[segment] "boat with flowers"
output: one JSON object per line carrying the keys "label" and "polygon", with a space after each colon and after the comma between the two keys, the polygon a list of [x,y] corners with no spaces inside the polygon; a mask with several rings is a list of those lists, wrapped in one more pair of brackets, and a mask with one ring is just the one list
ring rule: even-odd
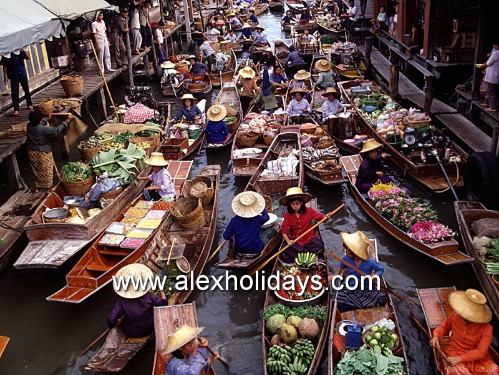
{"label": "boat with flowers", "polygon": [[462,240],[468,254],[477,260],[471,264],[489,302],[489,305],[497,317],[499,317],[499,275],[489,273],[488,270],[492,271],[494,263],[499,264],[499,256],[496,248],[499,247],[499,240],[495,239],[499,236],[492,231],[498,232],[499,211],[489,210],[480,202],[468,201],[455,201],[454,206]]}
{"label": "boat with flowers", "polygon": [[364,211],[385,230],[397,239],[413,249],[422,253],[445,265],[454,265],[473,262],[473,258],[459,251],[459,244],[453,237],[454,233],[448,228],[441,224],[436,222],[437,218],[436,212],[426,205],[421,203],[416,199],[411,198],[401,189],[392,184],[375,184],[367,196],[359,192],[355,185],[358,170],[363,158],[360,155],[340,157],[340,161],[349,179],[351,192]]}
{"label": "boat with flowers", "polygon": [[383,92],[375,82],[367,80],[351,80],[337,83],[339,90],[345,101],[352,104],[355,111],[360,119],[356,124],[360,131],[370,138],[374,138],[384,146],[385,151],[392,156],[392,161],[401,169],[433,192],[449,189],[448,183],[442,171],[442,165],[454,186],[463,186],[464,167],[467,157],[466,152],[454,143],[437,128],[430,125],[431,121],[430,117],[412,108],[408,110],[402,107]]}

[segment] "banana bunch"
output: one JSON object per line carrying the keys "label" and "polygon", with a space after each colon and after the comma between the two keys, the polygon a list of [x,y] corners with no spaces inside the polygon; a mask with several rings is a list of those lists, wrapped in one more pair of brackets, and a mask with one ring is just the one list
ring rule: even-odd
{"label": "banana bunch", "polygon": [[286,345],[282,347],[278,346],[279,345],[275,345],[270,348],[267,363],[267,368],[270,374],[277,375],[282,375],[287,369],[289,364],[293,363],[292,362],[290,354],[292,349]]}
{"label": "banana bunch", "polygon": [[299,360],[303,364],[308,367],[311,363],[313,359],[315,352],[315,348],[311,341],[307,339],[299,339],[295,344],[291,351],[291,355]]}
{"label": "banana bunch", "polygon": [[308,267],[317,261],[317,255],[313,253],[308,252],[304,253],[299,253],[296,258],[294,263],[298,266],[304,267]]}
{"label": "banana bunch", "polygon": [[295,357],[293,363],[287,365],[287,369],[284,370],[283,374],[286,375],[300,375],[307,374],[308,370],[308,366],[306,366],[302,363],[298,357]]}

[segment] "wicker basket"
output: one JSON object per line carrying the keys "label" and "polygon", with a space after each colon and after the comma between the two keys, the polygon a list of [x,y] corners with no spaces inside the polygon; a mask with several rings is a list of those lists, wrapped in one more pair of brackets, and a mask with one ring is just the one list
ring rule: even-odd
{"label": "wicker basket", "polygon": [[66,94],[66,95],[70,97],[81,96],[83,91],[83,77],[79,75],[75,75],[67,76],[66,75],[61,78],[60,82],[63,89]]}
{"label": "wicker basket", "polygon": [[91,187],[95,183],[96,179],[95,175],[94,175],[84,180],[77,182],[67,182],[61,181],[62,186],[68,195],[73,196],[85,196],[89,192]]}
{"label": "wicker basket", "polygon": [[205,176],[199,176],[191,180],[187,180],[184,185],[184,192],[189,196],[195,197],[201,199],[203,207],[210,204],[212,200],[214,195],[214,191],[212,182],[210,178]]}
{"label": "wicker basket", "polygon": [[273,210],[272,199],[269,195],[263,195],[263,197],[265,201],[265,209],[270,213],[272,213]]}
{"label": "wicker basket", "polygon": [[238,111],[229,105],[224,105],[227,111],[227,117],[236,117],[238,113]]}
{"label": "wicker basket", "polygon": [[317,128],[317,125],[311,124],[312,123],[307,123],[300,126],[300,132],[303,133],[310,134],[314,134]]}
{"label": "wicker basket", "polygon": [[263,136],[264,144],[268,146],[272,143],[275,138],[276,137],[272,137],[265,135]]}
{"label": "wicker basket", "polygon": [[254,133],[248,132],[242,132],[237,135],[236,140],[236,146],[239,147],[253,147],[256,142],[257,142],[259,135]]}
{"label": "wicker basket", "polygon": [[81,154],[84,161],[89,161],[102,150],[102,144],[96,147],[92,148],[82,148],[80,143],[77,147]]}
{"label": "wicker basket", "polygon": [[335,142],[331,139],[327,140],[320,141],[314,144],[313,147],[319,149],[324,149],[333,146]]}
{"label": "wicker basket", "polygon": [[172,206],[170,212],[174,219],[180,226],[184,228],[189,229],[199,228],[205,226],[206,220],[202,205],[201,199],[194,197],[182,197],[176,202]]}
{"label": "wicker basket", "polygon": [[135,136],[130,138],[129,141],[131,143],[138,144],[136,143],[146,142],[150,143],[152,145],[159,146],[161,142],[161,135],[158,133],[157,135],[150,137],[145,137]]}
{"label": "wicker basket", "polygon": [[426,120],[417,121],[413,121],[408,118],[407,119],[407,124],[411,127],[417,129],[421,129],[419,128],[425,127],[429,125],[431,121],[430,119]]}
{"label": "wicker basket", "polygon": [[101,194],[100,197],[107,200],[114,199],[118,196],[123,192],[123,190],[120,186],[120,188],[107,192]]}
{"label": "wicker basket", "polygon": [[55,100],[54,99],[51,99],[44,101],[34,106],[35,109],[41,112],[42,115],[47,117],[51,115],[54,109],[55,104]]}
{"label": "wicker basket", "polygon": [[[236,116],[235,119],[235,120],[229,123],[226,121],[228,127],[229,133],[234,134],[237,129],[238,125],[238,120]],[[229,116],[227,117],[231,117],[233,116]],[[225,121],[227,118],[226,116],[226,118]]]}

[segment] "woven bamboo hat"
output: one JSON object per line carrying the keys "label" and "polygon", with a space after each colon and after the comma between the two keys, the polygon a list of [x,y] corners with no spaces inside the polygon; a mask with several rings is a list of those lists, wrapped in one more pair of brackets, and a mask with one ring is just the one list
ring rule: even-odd
{"label": "woven bamboo hat", "polygon": [[208,119],[212,121],[219,121],[226,117],[227,113],[227,109],[222,105],[214,105],[208,109],[207,114]]}
{"label": "woven bamboo hat", "polygon": [[313,197],[309,194],[303,192],[301,188],[297,187],[293,187],[288,189],[287,188],[286,196],[280,200],[280,204],[283,205],[287,205],[290,199],[295,198],[301,198],[304,202],[305,203],[309,202],[312,198]]}
{"label": "woven bamboo hat", "polygon": [[176,67],[174,63],[170,61],[166,61],[161,64],[161,68],[166,69],[175,69]]}
{"label": "woven bamboo hat", "polygon": [[340,232],[340,236],[346,247],[350,250],[357,256],[363,260],[367,262],[370,258],[368,251],[368,249],[370,242],[367,236],[361,231],[358,231],[354,233]]}
{"label": "woven bamboo hat", "polygon": [[180,100],[184,100],[188,99],[192,100],[196,100],[196,98],[191,94],[184,94],[180,99]]}
{"label": "woven bamboo hat", "polygon": [[168,161],[164,159],[163,154],[164,153],[158,152],[152,152],[150,157],[145,160],[145,163],[152,166],[166,166],[170,163]]}
{"label": "woven bamboo hat", "polygon": [[141,297],[149,292],[150,288],[150,282],[147,283],[147,288],[143,289],[135,289],[132,282],[131,282],[130,278],[135,280],[140,279],[143,281],[147,278],[149,278],[151,282],[154,274],[150,268],[144,265],[140,264],[130,264],[120,269],[116,274],[115,278],[117,282],[121,278],[123,283],[129,282],[126,289],[121,285],[117,285],[113,281],[113,287],[116,293],[120,296],[127,299],[133,299]]}
{"label": "woven bamboo hat", "polygon": [[252,28],[251,27],[248,23],[247,23],[245,22],[242,27],[242,29]]}
{"label": "woven bamboo hat", "polygon": [[177,69],[178,68],[180,68],[190,66],[191,64],[190,62],[185,60],[182,60],[180,61],[176,64]]}
{"label": "woven bamboo hat", "polygon": [[251,67],[247,66],[245,67],[239,71],[239,75],[243,77],[244,78],[254,78],[256,74],[254,70]]}
{"label": "woven bamboo hat", "polygon": [[311,76],[311,74],[305,70],[300,70],[294,75],[294,79],[298,80],[302,80],[309,79]]}
{"label": "woven bamboo hat", "polygon": [[330,70],[332,66],[330,62],[324,59],[321,59],[315,63],[315,67],[318,71],[322,72],[326,72]]}
{"label": "woven bamboo hat", "polygon": [[258,215],[262,212],[265,207],[265,200],[263,196],[258,193],[251,191],[247,191],[241,193],[234,197],[231,205],[232,209],[236,215],[245,218],[250,218],[254,217]]}
{"label": "woven bamboo hat", "polygon": [[255,29],[256,28],[258,30],[264,31],[265,30],[263,26],[259,25],[256,25]]}
{"label": "woven bamboo hat", "polygon": [[307,92],[304,88],[296,87],[298,88],[294,88],[289,92],[292,94],[299,93],[303,94]]}
{"label": "woven bamboo hat", "polygon": [[487,305],[487,299],[482,293],[474,289],[468,289],[465,291],[456,291],[450,294],[448,301],[454,311],[463,318],[471,322],[481,324],[490,322],[492,318],[492,314],[490,309]]}
{"label": "woven bamboo hat", "polygon": [[204,327],[192,327],[188,325],[183,325],[170,335],[168,337],[167,345],[163,353],[164,354],[169,354],[182,347],[198,336],[204,329]]}
{"label": "woven bamboo hat", "polygon": [[372,139],[369,139],[365,142],[364,143],[361,152],[362,153],[368,152],[376,149],[383,146],[379,143],[376,140],[371,138]]}
{"label": "woven bamboo hat", "polygon": [[333,87],[328,87],[322,95],[323,97],[327,97],[330,94],[336,95],[338,93],[336,89]]}

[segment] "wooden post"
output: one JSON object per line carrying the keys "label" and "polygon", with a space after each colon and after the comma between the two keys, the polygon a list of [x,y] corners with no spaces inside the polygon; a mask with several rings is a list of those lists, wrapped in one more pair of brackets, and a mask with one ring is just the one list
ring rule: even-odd
{"label": "wooden post", "polygon": [[7,175],[9,176],[13,176],[16,178],[14,179],[9,178],[7,179],[10,184],[14,188],[17,190],[25,188],[27,188],[27,186],[22,177],[20,172],[16,154],[14,151],[8,158],[7,169]]}
{"label": "wooden post", "polygon": [[[475,51],[474,64],[482,63],[485,57],[484,48],[484,40],[486,28],[484,26],[483,22],[478,22],[477,31],[477,35]],[[478,69],[474,66],[474,71],[472,83],[472,100],[480,100],[480,88],[484,72],[482,69]],[[484,20],[486,11],[484,1],[479,1],[478,7],[479,7],[478,13],[479,11],[478,20]],[[494,132],[496,131],[494,127]]]}
{"label": "wooden post", "polygon": [[425,4],[425,28],[423,38],[423,55],[426,59],[434,57],[432,55],[433,51],[433,40],[432,29],[434,13],[433,9],[434,7],[431,0],[427,0]]}
{"label": "wooden post", "polygon": [[365,57],[368,67],[371,65],[371,57],[372,49],[373,37],[369,36],[364,39],[365,41]]}
{"label": "wooden post", "polygon": [[432,113],[431,112],[431,107],[433,99],[434,93],[434,77],[428,76],[430,77],[425,77],[425,85],[424,90],[425,94],[424,101],[424,112],[428,114]]}
{"label": "wooden post", "polygon": [[128,32],[126,32],[125,43],[127,55],[128,63],[128,69],[129,85],[130,87],[134,87],[133,68],[133,64],[131,51],[130,42],[130,36]]}
{"label": "wooden post", "polygon": [[391,65],[390,68],[390,76],[389,87],[390,97],[395,101],[398,96],[398,92],[399,72],[399,65]]}
{"label": "wooden post", "polygon": [[[151,78],[149,66],[149,56],[147,52],[144,56],[143,60],[144,66],[144,72],[147,80],[149,81]],[[154,48],[154,47],[155,46],[151,47]]]}
{"label": "wooden post", "polygon": [[191,42],[192,38],[191,27],[190,14],[191,10],[188,6],[187,0],[183,0],[184,11],[185,21],[184,19],[186,30],[186,35],[187,44],[188,46]]}
{"label": "wooden post", "polygon": [[105,96],[104,87],[101,87],[97,93],[97,100],[99,111],[105,120],[108,117],[106,100]]}
{"label": "wooden post", "polygon": [[499,135],[499,127],[494,125],[493,130],[491,142],[491,147],[490,152],[497,157],[499,157],[498,143]]}
{"label": "wooden post", "polygon": [[164,14],[163,16],[164,11],[163,0],[161,0],[159,1],[160,13],[160,21],[165,22],[164,19]]}

